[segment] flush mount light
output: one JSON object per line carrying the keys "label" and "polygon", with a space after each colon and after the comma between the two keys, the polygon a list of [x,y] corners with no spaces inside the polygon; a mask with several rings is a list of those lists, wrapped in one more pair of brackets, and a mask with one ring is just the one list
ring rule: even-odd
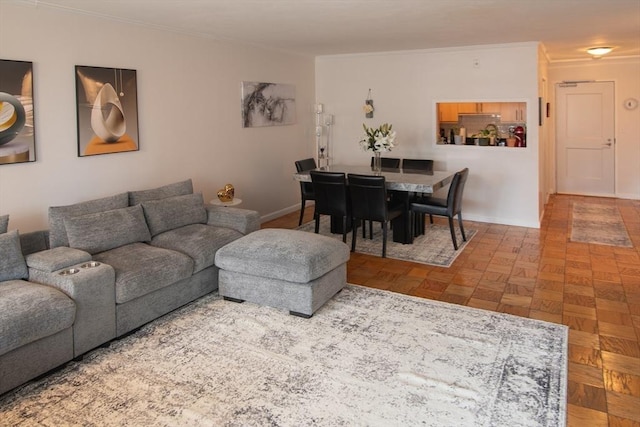
{"label": "flush mount light", "polygon": [[609,53],[614,49],[611,47],[601,46],[597,46],[599,47],[594,47],[587,49],[587,52],[595,57],[600,57]]}

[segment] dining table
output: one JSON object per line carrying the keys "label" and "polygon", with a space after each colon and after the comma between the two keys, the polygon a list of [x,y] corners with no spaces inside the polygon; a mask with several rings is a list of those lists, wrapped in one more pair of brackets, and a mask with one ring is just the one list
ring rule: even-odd
{"label": "dining table", "polygon": [[[347,174],[374,175],[381,175],[385,177],[385,184],[392,197],[402,201],[405,208],[403,215],[392,221],[393,241],[405,244],[411,244],[415,235],[421,231],[415,229],[411,221],[410,204],[413,195],[418,194],[430,195],[450,183],[456,171],[427,171],[392,169],[383,169],[379,172],[373,170],[371,166],[355,165],[347,165],[335,164],[314,169],[319,171],[340,172]],[[294,174],[294,180],[304,182],[311,182],[310,171],[302,171]],[[341,234],[342,222],[332,217],[331,222],[331,232]]]}

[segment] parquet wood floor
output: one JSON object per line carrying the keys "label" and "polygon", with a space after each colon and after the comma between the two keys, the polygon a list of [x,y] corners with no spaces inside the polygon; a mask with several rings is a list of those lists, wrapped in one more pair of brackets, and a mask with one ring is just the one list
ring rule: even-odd
{"label": "parquet wood floor", "polygon": [[[567,425],[571,427],[609,426],[614,427],[640,427],[640,201],[563,195],[553,195],[546,206],[541,228],[537,229],[465,221],[465,228],[475,228],[478,232],[450,268],[435,267],[361,254],[353,253],[348,264],[348,282],[421,297],[569,325],[569,355],[567,405]],[[576,201],[618,205],[634,247],[628,248],[570,242],[572,204]],[[263,228],[297,228],[299,211],[263,224]],[[312,220],[313,208],[309,207],[305,213],[305,221]]]}

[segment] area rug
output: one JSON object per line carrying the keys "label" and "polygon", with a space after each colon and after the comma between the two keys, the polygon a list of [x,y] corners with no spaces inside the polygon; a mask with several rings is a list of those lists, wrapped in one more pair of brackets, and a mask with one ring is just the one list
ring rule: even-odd
{"label": "area rug", "polygon": [[[413,244],[405,244],[393,242],[391,229],[388,231],[387,250],[386,256],[390,258],[443,267],[450,267],[459,254],[463,251],[467,244],[477,232],[473,230],[465,230],[467,242],[462,241],[462,237],[457,225],[455,229],[458,242],[458,250],[454,250],[449,227],[437,224],[431,225],[427,223],[425,227],[425,234],[415,238]],[[373,239],[369,239],[367,229],[367,238],[362,238],[361,229],[356,242],[356,252],[372,255],[380,257],[382,252],[382,231],[378,222],[373,228]],[[342,240],[342,234],[331,234],[330,229],[330,216],[321,216],[319,234],[330,236]],[[315,222],[311,221],[297,228],[302,231],[315,232]],[[348,232],[347,243],[350,248],[352,236]]]}
{"label": "area rug", "polygon": [[566,326],[362,287],[349,285],[307,320],[288,315],[286,311],[245,303],[223,301],[214,293],[155,321],[106,348],[95,350],[83,359],[0,398],[0,418],[2,425],[93,426],[474,426],[565,426],[567,373],[567,330]]}
{"label": "area rug", "polygon": [[573,205],[572,220],[571,241],[577,242],[592,243],[625,247],[633,247],[622,218],[618,209],[616,206],[600,204],[575,202]]}

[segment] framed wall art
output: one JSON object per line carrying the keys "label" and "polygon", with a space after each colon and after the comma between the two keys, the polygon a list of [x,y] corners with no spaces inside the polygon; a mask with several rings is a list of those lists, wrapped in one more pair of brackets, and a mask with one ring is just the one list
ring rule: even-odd
{"label": "framed wall art", "polygon": [[17,163],[32,162],[36,161],[33,97],[33,67],[32,62],[5,60],[0,60],[0,165]]}
{"label": "framed wall art", "polygon": [[75,66],[78,139],[78,157],[140,150],[139,149],[137,98],[137,85],[136,70],[83,66]]}
{"label": "framed wall art", "polygon": [[288,84],[269,83],[261,82],[242,82],[242,124],[244,128],[253,127],[287,125],[294,124],[296,120],[295,91],[295,86]]}

